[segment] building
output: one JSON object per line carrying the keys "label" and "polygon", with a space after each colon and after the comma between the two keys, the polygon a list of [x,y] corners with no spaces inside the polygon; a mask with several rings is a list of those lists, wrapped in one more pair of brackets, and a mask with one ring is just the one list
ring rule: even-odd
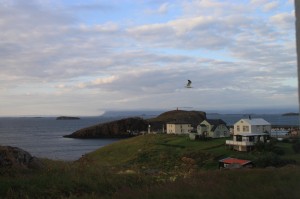
{"label": "building", "polygon": [[263,119],[261,118],[257,118],[253,119],[249,118],[250,119],[242,119],[235,123],[234,125],[233,140],[226,140],[226,146],[227,146],[232,149],[239,151],[249,151],[253,150],[255,145],[257,142],[261,142],[265,143],[269,141],[270,137],[271,128],[271,124]]}
{"label": "building", "polygon": [[170,123],[167,123],[166,127],[167,133],[168,134],[189,134],[191,132],[193,128],[191,124],[182,122],[174,122]]}
{"label": "building", "polygon": [[230,136],[230,132],[226,124],[227,123],[220,119],[207,119],[203,121],[197,126],[197,134],[200,136],[215,138],[228,137]]}
{"label": "building", "polygon": [[219,160],[219,169],[228,169],[245,168],[251,168],[253,167],[253,163],[249,160],[246,160],[234,158],[229,157],[221,160]]}
{"label": "building", "polygon": [[271,132],[271,124],[265,120],[261,118],[256,118],[252,119],[250,118],[248,119],[242,119],[235,123],[234,126],[234,130],[233,134],[236,135],[238,135],[250,133],[265,133],[270,134]]}

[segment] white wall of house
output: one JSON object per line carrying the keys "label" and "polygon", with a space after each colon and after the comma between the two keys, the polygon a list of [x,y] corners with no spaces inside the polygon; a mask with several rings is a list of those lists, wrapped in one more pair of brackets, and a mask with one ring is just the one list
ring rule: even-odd
{"label": "white wall of house", "polygon": [[176,124],[172,123],[168,123],[167,126],[167,134],[187,134],[191,132],[192,128],[191,124],[179,124],[181,123]]}
{"label": "white wall of house", "polygon": [[207,132],[207,133],[211,131],[212,126],[205,120],[203,121],[202,121],[200,125],[197,126],[197,134],[200,135],[201,135],[205,132]]}
{"label": "white wall of house", "polygon": [[247,133],[262,133],[266,132],[266,131],[270,133],[271,131],[271,124],[264,120],[260,118],[257,118],[253,119],[242,119],[235,123],[234,126],[234,135],[240,134],[241,135]]}

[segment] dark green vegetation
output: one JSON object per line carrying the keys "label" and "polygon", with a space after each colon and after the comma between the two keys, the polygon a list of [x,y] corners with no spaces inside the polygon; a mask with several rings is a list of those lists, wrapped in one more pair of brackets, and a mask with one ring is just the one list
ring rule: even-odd
{"label": "dark green vegetation", "polygon": [[[102,148],[89,154],[74,162],[64,162],[48,160],[43,160],[44,167],[39,170],[20,169],[16,170],[1,168],[0,173],[0,198],[226,198],[298,198],[300,194],[300,155],[294,152],[292,148],[292,143],[274,143],[273,147],[279,148],[285,153],[277,154],[268,148],[249,153],[240,153],[226,149],[224,145],[226,139],[219,139],[204,141],[191,141],[185,136],[159,135],[144,135],[123,140]],[[272,162],[276,159],[280,164],[273,165],[278,167],[232,170],[218,170],[218,160],[229,156],[253,160],[259,167],[272,166]],[[268,163],[259,165],[259,160]]]}

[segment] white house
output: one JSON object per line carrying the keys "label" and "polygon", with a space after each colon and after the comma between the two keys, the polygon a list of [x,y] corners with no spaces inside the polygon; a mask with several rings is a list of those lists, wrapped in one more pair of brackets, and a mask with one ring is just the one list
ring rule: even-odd
{"label": "white house", "polygon": [[220,119],[207,119],[203,121],[197,126],[197,134],[201,136],[215,138],[225,137],[229,137],[230,136],[230,132],[224,121]]}
{"label": "white house", "polygon": [[171,123],[167,123],[166,127],[167,133],[168,134],[187,134],[191,132],[193,128],[191,125],[192,124],[187,123],[177,122],[173,122]]}
{"label": "white house", "polygon": [[242,119],[235,123],[234,126],[234,135],[238,134],[253,133],[266,133],[270,134],[271,132],[271,124],[265,120],[261,118],[252,118],[254,119],[248,118],[250,119]]}
{"label": "white house", "polygon": [[249,118],[250,119],[242,119],[235,123],[234,125],[234,129],[233,140],[226,140],[226,145],[233,149],[240,151],[250,151],[254,149],[255,144],[259,141],[260,141],[264,143],[269,141],[270,137],[271,128],[271,124],[263,119],[261,118],[257,118],[253,119]]}

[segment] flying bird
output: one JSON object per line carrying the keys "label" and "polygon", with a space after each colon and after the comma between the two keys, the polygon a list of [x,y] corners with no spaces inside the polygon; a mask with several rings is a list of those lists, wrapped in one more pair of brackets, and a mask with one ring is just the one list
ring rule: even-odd
{"label": "flying bird", "polygon": [[192,81],[190,80],[188,80],[188,82],[186,86],[184,87],[189,88],[193,88],[191,87]]}

